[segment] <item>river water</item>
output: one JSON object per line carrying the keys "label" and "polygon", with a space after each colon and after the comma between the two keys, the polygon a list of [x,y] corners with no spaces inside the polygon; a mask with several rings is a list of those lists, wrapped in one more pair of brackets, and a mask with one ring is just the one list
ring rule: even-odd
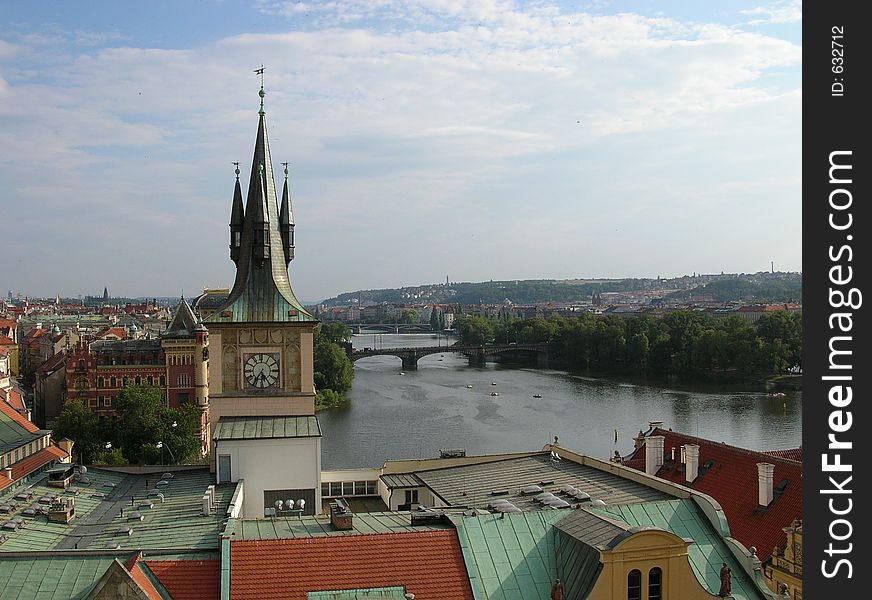
{"label": "river water", "polygon": [[[398,357],[372,357],[355,362],[355,377],[347,406],[318,413],[322,429],[322,469],[379,467],[387,459],[438,458],[440,449],[464,448],[469,455],[539,450],[556,436],[563,447],[599,458],[610,458],[616,449],[625,455],[633,449],[633,437],[653,420],[663,421],[666,428],[755,450],[794,448],[801,445],[802,392],[787,392],[785,397],[770,397],[765,390],[738,386],[712,385],[676,388],[643,383],[635,384],[578,376],[562,371],[489,363],[484,367],[470,367],[465,357],[447,352],[420,359],[417,370],[404,372]],[[353,336],[354,348],[372,347],[387,348],[446,344],[446,338],[433,335],[364,334]]]}

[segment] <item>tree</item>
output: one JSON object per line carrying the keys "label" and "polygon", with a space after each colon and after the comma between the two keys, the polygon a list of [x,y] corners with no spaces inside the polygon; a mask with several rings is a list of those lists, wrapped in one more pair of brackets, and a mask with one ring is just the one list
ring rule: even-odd
{"label": "tree", "polygon": [[491,323],[483,317],[472,315],[466,315],[459,319],[456,325],[462,343],[472,345],[480,345],[488,343],[494,339],[494,329]]}
{"label": "tree", "polygon": [[401,314],[400,322],[406,324],[416,324],[418,315],[416,310],[412,309],[404,309]]}
{"label": "tree", "polygon": [[91,410],[85,406],[81,400],[75,399],[70,399],[65,404],[63,409],[54,422],[53,437],[57,440],[67,438],[75,442],[74,451],[78,456],[79,462],[83,463],[93,460],[100,447],[97,418]]}
{"label": "tree", "polygon": [[315,338],[328,341],[340,345],[344,343],[350,343],[352,334],[351,329],[346,325],[342,323],[321,323],[315,327]]}
{"label": "tree", "polygon": [[319,336],[315,341],[313,353],[314,357],[314,382],[317,390],[329,389],[341,395],[350,390],[354,374],[353,366],[345,351],[337,344]]}
{"label": "tree", "polygon": [[165,405],[159,387],[128,385],[120,391],[113,405],[117,416],[110,426],[109,436],[113,448],[120,448],[125,459],[134,464],[171,462],[184,463],[195,459],[199,453],[201,442],[196,433],[199,421],[199,409],[194,405],[185,405],[179,408],[172,408]]}

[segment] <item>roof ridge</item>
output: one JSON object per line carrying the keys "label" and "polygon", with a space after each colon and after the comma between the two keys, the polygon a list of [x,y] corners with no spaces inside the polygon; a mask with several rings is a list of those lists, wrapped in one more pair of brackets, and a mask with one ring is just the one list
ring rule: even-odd
{"label": "roof ridge", "polygon": [[[764,454],[764,451],[753,450],[732,445],[724,442],[720,442],[704,438],[670,430],[664,430],[658,427],[651,431],[651,435],[655,435],[658,430],[661,434],[668,434],[679,437],[688,438],[689,440],[705,442],[707,444],[736,451],[748,455],[759,455]],[[766,455],[766,458],[771,458],[782,461],[791,465],[795,465],[802,466],[802,462],[773,455]]]}

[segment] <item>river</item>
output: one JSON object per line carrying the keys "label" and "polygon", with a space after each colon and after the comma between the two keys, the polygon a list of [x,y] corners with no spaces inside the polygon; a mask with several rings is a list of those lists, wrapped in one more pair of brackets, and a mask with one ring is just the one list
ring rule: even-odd
{"label": "river", "polygon": [[[755,450],[794,448],[801,445],[802,392],[787,392],[785,397],[770,397],[765,390],[719,385],[674,388],[650,384],[635,384],[578,376],[562,371],[489,363],[484,367],[470,367],[465,357],[445,352],[420,359],[418,370],[403,372],[398,357],[372,357],[355,362],[355,377],[347,406],[318,413],[322,429],[322,469],[378,467],[387,459],[438,458],[440,449],[464,448],[469,455],[538,450],[558,435],[561,446],[599,458],[610,458],[616,449],[625,455],[633,449],[633,437],[655,419],[680,432]],[[355,349],[367,346],[384,348],[445,345],[447,339],[433,335],[364,334],[352,336]]]}

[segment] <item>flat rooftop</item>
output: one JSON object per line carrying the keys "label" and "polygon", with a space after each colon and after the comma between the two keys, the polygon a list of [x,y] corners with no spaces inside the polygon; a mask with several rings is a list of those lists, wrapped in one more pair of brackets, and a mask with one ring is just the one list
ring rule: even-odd
{"label": "flat rooftop", "polygon": [[400,533],[450,529],[454,528],[449,521],[412,525],[411,520],[411,513],[407,512],[354,513],[353,518],[353,530],[338,530],[331,523],[330,517],[317,516],[283,517],[260,519],[234,520],[228,526],[227,534],[232,541],[285,539],[292,538],[307,538],[385,533]]}
{"label": "flat rooftop", "polygon": [[[14,504],[8,512],[0,513],[0,536],[5,536],[0,546],[0,553],[60,550],[84,550],[129,549],[218,549],[219,537],[231,499],[236,488],[235,484],[215,486],[216,505],[209,516],[202,515],[202,498],[214,478],[206,468],[173,472],[173,477],[162,481],[161,474],[133,475],[90,467],[85,474],[77,476],[67,490],[49,485],[46,475],[24,487],[4,490],[0,497],[0,506]],[[73,498],[75,502],[75,517],[68,523],[50,522],[45,514],[51,498]],[[21,523],[15,528],[3,526],[11,521]],[[156,494],[155,489],[163,495],[162,499]]]}
{"label": "flat rooftop", "polygon": [[591,501],[599,500],[607,505],[626,504],[673,499],[673,496],[619,475],[566,459],[554,459],[548,451],[540,453],[501,460],[436,469],[383,475],[382,480],[390,487],[412,487],[423,484],[428,487],[450,506],[465,506],[473,508],[486,508],[489,502],[497,498],[508,500],[522,511],[539,510],[547,507],[533,499],[535,494],[525,494],[521,491],[528,486],[539,486],[543,492],[560,494],[562,486],[569,485],[589,495]]}

